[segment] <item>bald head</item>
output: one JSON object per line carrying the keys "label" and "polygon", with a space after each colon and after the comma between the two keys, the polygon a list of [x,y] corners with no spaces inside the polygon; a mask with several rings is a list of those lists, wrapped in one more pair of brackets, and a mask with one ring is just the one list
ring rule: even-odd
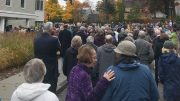
{"label": "bald head", "polygon": [[112,35],[106,35],[105,38],[105,42],[111,44],[113,43],[113,40]]}
{"label": "bald head", "polygon": [[146,35],[144,31],[140,31],[138,35],[139,38],[144,39]]}

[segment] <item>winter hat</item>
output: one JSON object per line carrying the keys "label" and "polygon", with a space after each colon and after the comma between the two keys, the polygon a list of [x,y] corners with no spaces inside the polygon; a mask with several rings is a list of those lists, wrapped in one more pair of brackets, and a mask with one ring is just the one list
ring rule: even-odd
{"label": "winter hat", "polygon": [[176,52],[174,49],[175,47],[172,41],[168,40],[169,41],[165,41],[162,49],[162,53],[168,53],[173,51]]}
{"label": "winter hat", "polygon": [[168,40],[164,42],[163,48],[170,49],[174,49],[175,47],[172,41]]}
{"label": "winter hat", "polygon": [[130,41],[126,40],[121,42],[120,42],[116,48],[114,50],[115,52],[121,54],[129,56],[137,56],[136,53],[136,48],[135,44]]}

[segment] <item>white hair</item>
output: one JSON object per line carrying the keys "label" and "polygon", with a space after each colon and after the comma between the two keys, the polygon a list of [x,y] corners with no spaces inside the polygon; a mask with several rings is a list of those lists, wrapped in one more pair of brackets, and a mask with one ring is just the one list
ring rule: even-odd
{"label": "white hair", "polygon": [[106,43],[112,43],[113,41],[113,39],[112,35],[106,35],[105,38]]}
{"label": "white hair", "polygon": [[73,37],[71,41],[71,47],[76,48],[80,47],[82,44],[82,40],[80,36],[77,35]]}
{"label": "white hair", "polygon": [[92,36],[88,36],[86,40],[87,43],[94,43],[94,37]]}
{"label": "white hair", "polygon": [[140,39],[141,38],[144,39],[146,35],[146,33],[145,32],[141,30],[141,32],[140,30],[138,35]]}
{"label": "white hair", "polygon": [[46,22],[43,27],[43,31],[46,32],[50,31],[53,27],[53,23],[51,22]]}
{"label": "white hair", "polygon": [[39,59],[35,58],[36,59],[31,59],[29,62],[28,61],[24,67],[23,72],[25,81],[28,83],[35,83],[42,82],[43,79],[46,73],[46,67],[43,61]]}

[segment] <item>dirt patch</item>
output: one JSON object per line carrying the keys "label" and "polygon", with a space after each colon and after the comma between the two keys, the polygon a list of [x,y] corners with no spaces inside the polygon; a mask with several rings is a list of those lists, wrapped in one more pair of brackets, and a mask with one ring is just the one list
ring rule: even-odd
{"label": "dirt patch", "polygon": [[19,73],[22,72],[23,68],[23,66],[19,66],[21,67],[13,67],[5,69],[0,71],[0,81],[14,75]]}

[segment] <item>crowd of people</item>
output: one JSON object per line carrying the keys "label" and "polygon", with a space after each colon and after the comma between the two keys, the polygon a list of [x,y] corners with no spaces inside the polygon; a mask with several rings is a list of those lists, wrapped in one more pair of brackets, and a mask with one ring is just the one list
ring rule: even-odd
{"label": "crowd of people", "polygon": [[[25,101],[24,100],[38,101],[42,100],[47,101],[58,101],[57,97],[55,96],[56,92],[59,73],[58,66],[58,58],[60,59],[60,63],[64,74],[67,78],[67,88],[66,101],[159,101],[158,83],[163,83],[164,99],[167,101],[180,101],[180,60],[179,56],[180,50],[180,28],[174,25],[169,25],[168,23],[160,24],[162,23],[148,24],[135,24],[130,27],[124,24],[118,24],[115,26],[106,25],[102,26],[97,26],[93,24],[89,25],[78,23],[74,25],[63,24],[54,26],[52,22],[46,22],[43,27],[43,32],[37,34],[36,38],[34,40],[34,51],[35,59],[30,60],[24,67],[24,75],[26,82],[19,86],[14,92],[11,101]],[[35,89],[34,87],[38,87],[40,89]]]}

